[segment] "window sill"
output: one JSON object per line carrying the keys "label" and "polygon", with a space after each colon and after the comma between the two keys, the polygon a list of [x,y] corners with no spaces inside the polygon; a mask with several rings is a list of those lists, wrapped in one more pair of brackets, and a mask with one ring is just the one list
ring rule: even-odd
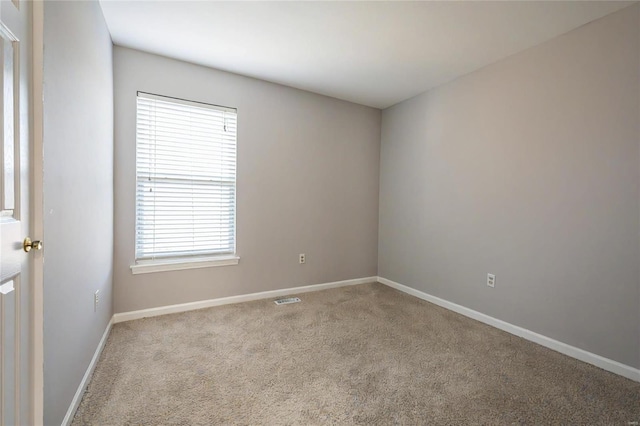
{"label": "window sill", "polygon": [[149,260],[141,261],[130,266],[132,274],[139,274],[181,270],[201,268],[235,265],[239,263],[239,257],[235,255],[228,255],[224,256],[219,256],[201,257],[188,259],[175,259]]}

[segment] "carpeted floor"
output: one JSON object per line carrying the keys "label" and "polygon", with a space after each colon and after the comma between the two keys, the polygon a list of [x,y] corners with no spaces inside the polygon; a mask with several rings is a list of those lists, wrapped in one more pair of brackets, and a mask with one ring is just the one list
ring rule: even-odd
{"label": "carpeted floor", "polygon": [[269,300],[244,303],[115,324],[91,381],[72,424],[76,425],[140,425],[289,424],[304,425],[327,424],[627,424],[640,421],[640,384],[610,373],[381,285],[374,283],[299,295],[303,302],[279,307]]}

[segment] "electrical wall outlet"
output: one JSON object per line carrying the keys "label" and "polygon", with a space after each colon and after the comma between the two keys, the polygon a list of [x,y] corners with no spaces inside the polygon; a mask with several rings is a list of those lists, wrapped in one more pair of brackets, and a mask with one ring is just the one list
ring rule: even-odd
{"label": "electrical wall outlet", "polygon": [[489,274],[491,273],[487,274],[487,286],[492,287],[492,288],[495,287],[495,282],[496,278],[494,274]]}
{"label": "electrical wall outlet", "polygon": [[99,302],[99,294],[100,290],[96,290],[96,291],[94,294],[94,312],[97,312],[97,310]]}
{"label": "electrical wall outlet", "polygon": [[306,257],[304,253],[300,253],[302,254],[299,254],[299,262],[300,264],[304,264],[306,261]]}

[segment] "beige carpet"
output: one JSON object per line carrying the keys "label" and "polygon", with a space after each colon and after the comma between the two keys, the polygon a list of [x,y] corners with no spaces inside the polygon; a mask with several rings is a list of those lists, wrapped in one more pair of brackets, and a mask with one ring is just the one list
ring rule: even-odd
{"label": "beige carpet", "polygon": [[270,299],[115,324],[73,424],[134,425],[290,424],[301,425],[327,424],[627,424],[640,421],[640,383],[633,382],[376,283],[299,295],[303,302],[278,307]]}

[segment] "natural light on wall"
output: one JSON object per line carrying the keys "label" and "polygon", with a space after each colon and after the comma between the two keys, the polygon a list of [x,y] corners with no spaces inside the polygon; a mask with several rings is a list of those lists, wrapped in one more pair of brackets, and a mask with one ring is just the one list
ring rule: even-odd
{"label": "natural light on wall", "polygon": [[163,262],[193,262],[211,259],[215,256],[235,254],[236,143],[237,125],[237,114],[235,109],[188,101],[139,92],[137,98],[136,175],[136,212],[135,253],[136,263]]}

